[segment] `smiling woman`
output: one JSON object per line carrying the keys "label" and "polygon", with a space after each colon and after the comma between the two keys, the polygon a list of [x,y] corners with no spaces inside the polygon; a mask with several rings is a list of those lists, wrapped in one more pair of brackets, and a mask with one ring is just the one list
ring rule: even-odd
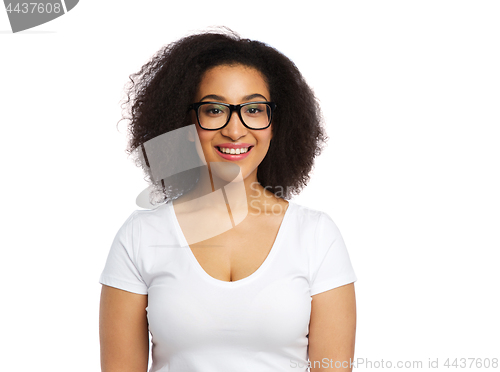
{"label": "smiling woman", "polygon": [[[243,177],[249,184],[257,181],[257,170],[267,153],[272,139],[271,118],[272,107],[266,109],[267,103],[251,103],[256,100],[261,101],[268,101],[270,94],[263,76],[258,70],[242,65],[220,65],[209,70],[204,74],[194,100],[200,104],[192,121],[198,121],[197,131],[203,150],[206,162],[229,161],[235,161],[240,166]],[[243,104],[235,109],[239,114],[233,115],[233,108],[222,104],[239,104]],[[222,103],[203,104],[216,99]],[[235,154],[238,147],[240,155]],[[240,149],[244,149],[243,154]]]}
{"label": "smiling woman", "polygon": [[[155,183],[145,157],[139,161],[161,201],[155,209],[134,211],[117,233],[100,279],[103,285],[100,312],[101,361],[103,371],[144,371],[148,367],[149,331],[152,337],[152,371],[219,371],[306,371],[310,364],[312,371],[351,370],[349,361],[353,356],[356,318],[354,288],[355,275],[341,234],[328,214],[299,205],[289,200],[307,184],[314,161],[326,139],[322,126],[320,110],[312,92],[293,63],[274,48],[260,42],[240,38],[232,32],[222,31],[189,36],[162,49],[141,69],[129,90],[131,139],[128,150],[132,153],[157,136],[191,126],[197,128],[186,137],[187,148],[195,148],[195,155],[203,164],[189,183],[172,185],[167,178]],[[180,150],[164,152],[167,164],[179,157]],[[331,361],[325,369],[324,359]],[[237,169],[228,173],[223,169]]]}

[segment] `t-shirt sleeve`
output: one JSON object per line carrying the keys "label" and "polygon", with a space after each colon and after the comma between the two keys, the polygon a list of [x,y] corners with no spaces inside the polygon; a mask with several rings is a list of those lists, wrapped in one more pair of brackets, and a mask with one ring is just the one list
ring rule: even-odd
{"label": "t-shirt sleeve", "polygon": [[319,217],[318,224],[316,228],[316,242],[312,248],[310,264],[310,270],[311,274],[310,283],[310,292],[311,296],[338,287],[357,281],[357,278],[352,267],[349,255],[340,231],[334,222],[327,214],[322,212]]}
{"label": "t-shirt sleeve", "polygon": [[99,279],[99,283],[127,291],[139,294],[148,294],[147,286],[140,274],[137,263],[137,248],[134,244],[134,234],[138,235],[134,228],[134,220],[137,215],[137,211],[134,211],[128,218],[118,231],[111,245],[104,269],[101,274]]}

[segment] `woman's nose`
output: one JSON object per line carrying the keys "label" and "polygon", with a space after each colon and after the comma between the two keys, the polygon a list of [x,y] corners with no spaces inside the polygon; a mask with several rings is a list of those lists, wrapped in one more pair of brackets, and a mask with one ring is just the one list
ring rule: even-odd
{"label": "woman's nose", "polygon": [[237,112],[233,111],[231,115],[230,119],[227,125],[222,129],[221,134],[234,140],[236,140],[241,137],[245,135],[248,131],[248,130],[243,124]]}

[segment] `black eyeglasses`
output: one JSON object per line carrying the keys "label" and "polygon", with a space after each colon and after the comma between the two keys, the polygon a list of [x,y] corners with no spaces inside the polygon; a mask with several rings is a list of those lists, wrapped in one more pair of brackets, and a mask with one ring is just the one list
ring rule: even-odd
{"label": "black eyeglasses", "polygon": [[268,128],[271,124],[273,113],[277,106],[274,102],[260,101],[258,102],[250,102],[237,105],[233,105],[219,102],[201,102],[190,104],[189,109],[195,110],[199,126],[203,129],[208,130],[218,130],[224,128],[229,122],[233,112],[236,111],[241,121],[245,127],[255,130],[260,130]]}

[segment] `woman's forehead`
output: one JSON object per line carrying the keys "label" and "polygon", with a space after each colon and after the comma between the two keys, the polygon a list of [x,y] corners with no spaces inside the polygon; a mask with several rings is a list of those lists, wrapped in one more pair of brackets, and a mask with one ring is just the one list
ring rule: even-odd
{"label": "woman's forehead", "polygon": [[203,75],[198,88],[197,99],[201,99],[206,96],[210,96],[210,98],[223,101],[234,100],[249,100],[260,96],[270,100],[267,84],[261,72],[254,68],[242,65],[220,65],[208,69]]}

